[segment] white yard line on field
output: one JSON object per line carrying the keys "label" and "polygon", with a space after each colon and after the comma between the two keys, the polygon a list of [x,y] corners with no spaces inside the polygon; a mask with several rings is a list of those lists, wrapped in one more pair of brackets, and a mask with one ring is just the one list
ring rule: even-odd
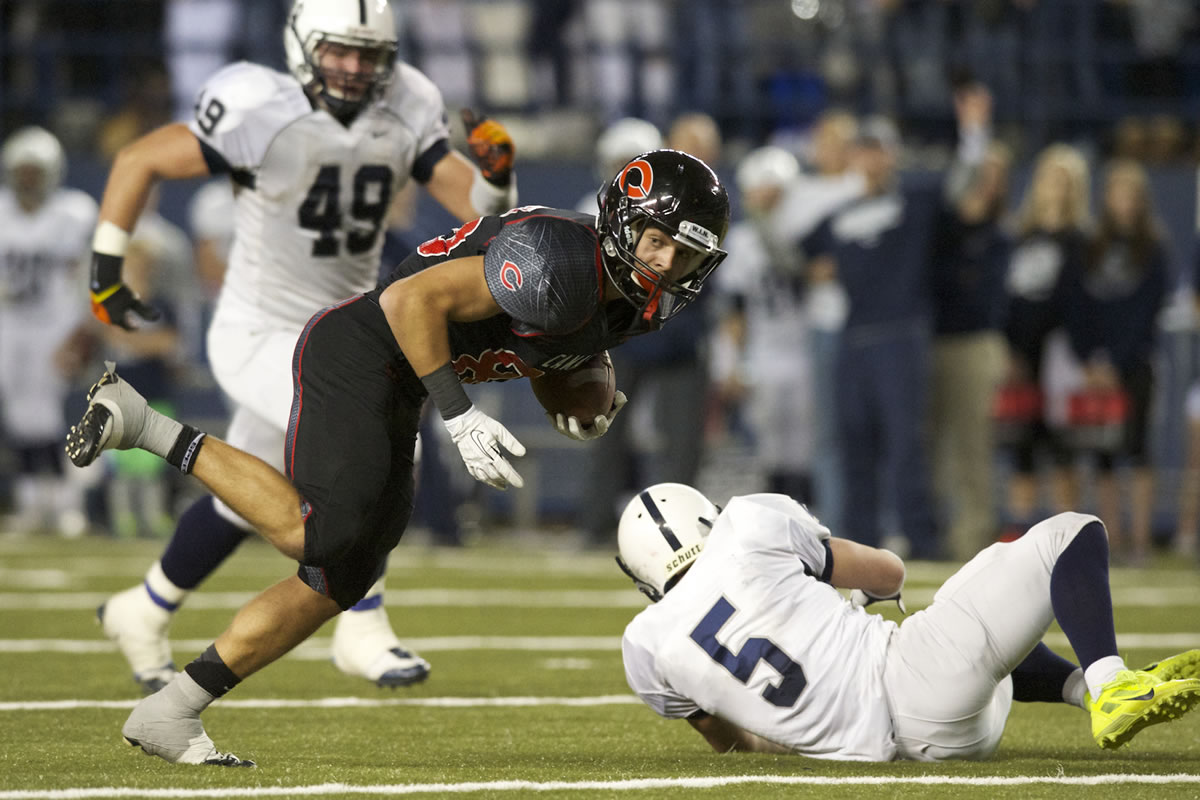
{"label": "white yard line on field", "polygon": [[[365,698],[355,697],[332,697],[311,699],[221,699],[217,704],[220,708],[235,709],[310,709],[410,707],[449,708],[541,707],[548,706],[575,707],[588,707],[612,705],[637,705],[641,702],[634,694],[585,697],[538,697],[524,696],[490,697]],[[86,709],[132,709],[141,699],[112,701],[86,700],[30,701],[0,702],[0,712],[35,711],[56,711]]]}
{"label": "white yard line on field", "polygon": [[[455,651],[492,651],[496,650],[560,652],[609,651],[617,654],[620,650],[620,638],[615,636],[465,636],[405,637],[405,644],[421,653]],[[117,652],[115,643],[102,639],[0,639],[0,654],[54,652],[80,654]],[[1200,632],[1164,632],[1160,633],[1117,633],[1118,645],[1123,649],[1142,649],[1176,651],[1200,647]],[[327,660],[330,656],[330,637],[309,639],[287,657],[303,660]],[[171,642],[175,651],[187,653],[203,651],[212,641],[202,639],[184,639]],[[1063,633],[1050,632],[1043,639],[1051,647],[1070,647]]]}
{"label": "white yard line on field", "polygon": [[[419,589],[387,589],[386,600],[389,606],[400,608],[441,607],[588,608],[642,608],[647,604],[644,597],[630,588],[614,589],[541,590],[533,589],[466,589],[439,587]],[[28,591],[24,592],[0,592],[0,611],[13,610],[25,611],[94,609],[108,600],[111,592]],[[1160,586],[1156,587],[1113,587],[1112,594],[1114,608],[1180,606],[1200,606],[1200,588],[1193,586]],[[193,609],[239,609],[255,596],[257,592],[201,592],[188,596],[185,607]],[[936,587],[915,586],[905,591],[906,602],[914,607],[931,603]],[[32,582],[55,580],[46,570],[30,573],[30,588],[63,588],[56,586],[33,586]]]}
{"label": "white yard line on field", "polygon": [[1038,785],[1086,786],[1132,784],[1200,784],[1200,774],[1156,775],[1108,774],[1085,776],[1006,776],[984,777],[932,776],[858,776],[836,777],[772,775],[756,775],[542,782],[517,780],[453,783],[362,785],[335,783],[301,786],[263,786],[220,788],[142,788],[108,787],[43,790],[0,790],[0,800],[89,800],[93,798],[122,798],[135,797],[158,798],[199,797],[213,798],[311,796],[358,794],[372,795],[460,794],[482,792],[518,791],[559,792],[573,791],[654,790],[677,788],[705,789],[726,786],[753,784],[835,787],[840,786],[878,786],[885,787],[920,786],[1000,787]]}

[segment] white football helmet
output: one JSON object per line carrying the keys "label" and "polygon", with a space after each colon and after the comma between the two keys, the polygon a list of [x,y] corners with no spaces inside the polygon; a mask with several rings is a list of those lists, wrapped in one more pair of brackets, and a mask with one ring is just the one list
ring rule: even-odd
{"label": "white football helmet", "polygon": [[656,126],[645,120],[627,116],[610,124],[601,134],[597,141],[596,148],[597,171],[602,181],[609,181],[617,171],[636,156],[651,151],[661,149],[664,145],[662,135]]}
{"label": "white football helmet", "polygon": [[660,483],[641,491],[626,507],[619,521],[617,564],[653,602],[659,601],[700,554],[720,509],[699,491],[687,485],[675,483]]}
{"label": "white football helmet", "polygon": [[[24,206],[38,207],[60,186],[64,177],[66,163],[64,150],[58,139],[50,132],[40,127],[30,126],[16,131],[6,140],[0,153],[6,183],[18,197]],[[36,167],[37,173],[19,175],[17,170],[22,167]]]}
{"label": "white football helmet", "polygon": [[780,147],[768,145],[754,149],[743,158],[737,168],[736,179],[739,190],[744,193],[762,188],[784,188],[794,182],[800,173],[800,166],[796,157],[788,151]]}
{"label": "white football helmet", "polygon": [[[286,56],[290,71],[305,88],[323,101],[334,116],[344,121],[352,118],[385,90],[392,77],[398,46],[396,22],[388,0],[295,0],[284,34]],[[359,48],[361,57],[374,63],[373,74],[365,80],[358,74],[321,68],[319,48],[325,44]],[[347,93],[348,84],[354,88],[353,96]]]}

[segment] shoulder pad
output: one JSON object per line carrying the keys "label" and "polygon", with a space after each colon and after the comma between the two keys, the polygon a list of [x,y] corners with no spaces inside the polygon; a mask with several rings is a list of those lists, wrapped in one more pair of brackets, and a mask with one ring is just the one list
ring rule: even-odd
{"label": "shoulder pad", "polygon": [[68,188],[59,190],[56,194],[56,202],[60,203],[64,212],[88,226],[94,225],[98,214],[99,207],[95,199],[82,190]]}
{"label": "shoulder pad", "polygon": [[485,275],[490,289],[498,304],[515,319],[551,334],[571,332],[584,324],[599,308],[602,281],[596,232],[578,220],[579,215],[547,208],[545,213],[534,213],[505,225],[492,241],[485,255]]}
{"label": "shoulder pad", "polygon": [[424,73],[412,66],[403,62],[398,62],[394,71],[392,80],[388,89],[387,101],[389,106],[395,106],[407,96],[412,96],[441,108],[444,103],[441,91]]}
{"label": "shoulder pad", "polygon": [[228,65],[209,78],[201,88],[199,97],[218,97],[227,109],[245,111],[259,107],[270,102],[279,95],[303,94],[303,90],[294,78],[263,66],[243,61]]}

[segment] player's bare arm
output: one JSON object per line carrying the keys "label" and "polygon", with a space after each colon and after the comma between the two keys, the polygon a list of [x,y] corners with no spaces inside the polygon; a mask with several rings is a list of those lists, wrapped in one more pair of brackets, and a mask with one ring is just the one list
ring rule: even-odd
{"label": "player's bare arm", "polygon": [[115,160],[103,195],[99,216],[101,222],[107,221],[126,231],[131,230],[141,213],[151,188],[158,180],[175,180],[207,177],[211,173],[201,151],[200,142],[184,123],[173,123],[151,132],[121,149]]}
{"label": "player's bare arm", "polygon": [[501,312],[486,284],[482,255],[447,261],[394,283],[380,295],[380,303],[396,341],[416,375],[420,377],[472,476],[498,489],[523,486],[523,480],[505,457],[501,448],[516,456],[525,455],[525,448],[504,426],[475,407],[463,389],[450,361],[448,326],[449,321],[466,322],[485,319]]}
{"label": "player's bare arm", "polygon": [[902,560],[894,553],[833,536],[829,541],[833,562],[833,569],[829,583],[838,588],[859,589],[876,598],[888,598],[900,592],[905,578],[905,568]]}
{"label": "player's bare arm", "polygon": [[138,299],[122,280],[122,262],[128,246],[130,233],[142,212],[153,185],[160,179],[174,180],[208,176],[210,172],[197,138],[184,124],[176,123],[155,130],[125,147],[118,153],[104,192],[94,239],[90,278],[91,305],[94,315],[103,322],[127,329],[134,329],[142,322],[158,319],[158,312]]}
{"label": "player's bare arm", "polygon": [[483,256],[472,256],[447,261],[393,283],[380,295],[380,303],[398,344],[417,376],[424,376],[450,361],[448,321],[464,322],[484,319],[502,312],[487,286],[483,265]]}
{"label": "player's bare arm", "polygon": [[737,752],[753,752],[785,754],[792,752],[784,747],[747,731],[719,716],[703,714],[687,718],[690,725],[700,733],[715,751],[720,753]]}
{"label": "player's bare arm", "polygon": [[466,222],[491,212],[487,210],[476,210],[470,199],[472,186],[477,179],[477,172],[468,159],[459,152],[451,150],[437,162],[433,169],[431,177],[426,187],[432,197],[461,222]]}

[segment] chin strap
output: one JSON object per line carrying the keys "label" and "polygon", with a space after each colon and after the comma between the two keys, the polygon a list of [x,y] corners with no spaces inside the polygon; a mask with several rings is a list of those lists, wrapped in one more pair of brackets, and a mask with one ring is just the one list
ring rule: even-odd
{"label": "chin strap", "polygon": [[621,569],[633,582],[637,588],[653,602],[659,602],[662,598],[662,594],[650,584],[638,578],[627,566],[620,556],[616,556],[615,561]]}

